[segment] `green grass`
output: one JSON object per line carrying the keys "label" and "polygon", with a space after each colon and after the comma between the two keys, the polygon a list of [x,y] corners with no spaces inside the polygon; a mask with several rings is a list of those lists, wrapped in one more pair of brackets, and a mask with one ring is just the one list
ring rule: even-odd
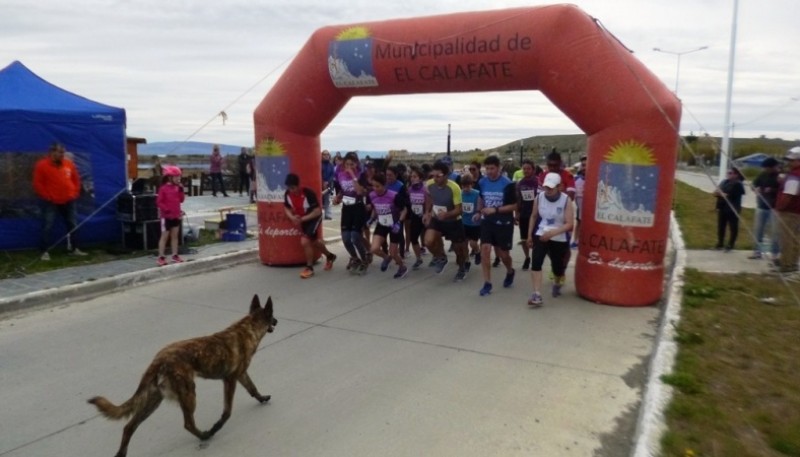
{"label": "green grass", "polygon": [[[744,274],[731,275],[711,274],[688,268],[686,272],[680,324],[675,327],[678,350],[674,371],[660,379],[674,388],[674,396],[666,411],[667,431],[662,438],[662,455],[666,457],[713,456],[762,457],[800,457],[800,358],[800,302],[800,283],[796,278],[783,281],[776,276]],[[716,216],[713,196],[681,182],[676,182],[674,208],[688,249],[708,249],[716,244]],[[738,249],[751,249],[753,244],[746,229],[752,226],[753,210],[743,209]]]}
{"label": "green grass", "polygon": [[[50,251],[51,261],[40,261],[41,253],[37,250],[0,251],[0,279],[16,278],[32,274],[65,268],[81,266],[153,255],[154,251],[140,250],[123,250],[115,245],[91,245],[81,249],[89,255],[82,257],[68,255],[65,249],[55,249]],[[217,242],[215,233],[201,228],[198,241],[189,243],[188,247],[196,247]]]}
{"label": "green grass", "polygon": [[[711,194],[676,180],[675,192],[673,203],[673,208],[683,233],[684,240],[688,249],[711,249],[716,245],[717,221],[717,214],[715,208],[716,198]],[[739,250],[753,250],[754,242],[751,235],[753,224],[754,210],[750,208],[743,208],[739,228],[739,235],[735,247]]]}

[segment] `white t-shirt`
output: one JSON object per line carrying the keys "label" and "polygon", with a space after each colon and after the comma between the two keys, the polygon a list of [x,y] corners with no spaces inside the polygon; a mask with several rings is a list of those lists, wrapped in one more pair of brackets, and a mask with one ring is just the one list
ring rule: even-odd
{"label": "white t-shirt", "polygon": [[[563,191],[555,202],[551,202],[546,198],[544,193],[537,195],[538,205],[538,211],[541,218],[536,234],[537,236],[541,236],[544,232],[559,228],[565,224],[566,220],[565,216],[566,208],[569,198]],[[567,233],[561,233],[551,238],[552,241],[556,241],[567,242]]]}

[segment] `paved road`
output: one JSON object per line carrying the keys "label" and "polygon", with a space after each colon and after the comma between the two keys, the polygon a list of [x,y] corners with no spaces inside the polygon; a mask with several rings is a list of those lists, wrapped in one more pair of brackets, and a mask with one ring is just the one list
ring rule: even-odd
{"label": "paved road", "polygon": [[[459,286],[451,283],[452,268],[439,277],[429,271],[414,272],[401,282],[374,270],[365,277],[350,277],[340,266],[306,281],[298,279],[298,268],[272,268],[250,263],[225,270],[138,287],[85,302],[28,313],[0,322],[0,456],[109,456],[116,451],[123,423],[103,420],[85,400],[99,394],[121,403],[134,392],[140,375],[158,349],[171,341],[218,331],[243,315],[254,292],[273,295],[279,324],[275,333],[267,336],[249,371],[262,393],[274,395],[270,403],[261,407],[239,388],[230,422],[207,446],[211,455],[262,456],[490,456],[627,456],[644,378],[644,360],[651,351],[659,310],[653,307],[628,309],[596,305],[579,300],[569,286],[565,296],[533,312],[524,305],[530,280],[521,273],[514,289],[500,289],[487,299],[477,296],[480,280],[475,274]],[[201,444],[183,429],[179,409],[167,401],[133,436],[129,456],[196,456]],[[199,381],[197,421],[203,429],[215,421],[222,409],[222,387],[218,381]]]}

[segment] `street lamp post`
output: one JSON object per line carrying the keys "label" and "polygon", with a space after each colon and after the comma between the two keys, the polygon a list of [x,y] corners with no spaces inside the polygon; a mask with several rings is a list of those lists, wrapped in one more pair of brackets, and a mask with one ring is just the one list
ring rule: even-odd
{"label": "street lamp post", "polygon": [[675,87],[674,92],[677,97],[678,93],[679,81],[681,58],[683,55],[703,50],[708,49],[708,46],[702,46],[691,50],[681,51],[671,51],[663,49],[656,47],[652,49],[655,51],[675,55],[677,56],[677,65],[675,83]]}

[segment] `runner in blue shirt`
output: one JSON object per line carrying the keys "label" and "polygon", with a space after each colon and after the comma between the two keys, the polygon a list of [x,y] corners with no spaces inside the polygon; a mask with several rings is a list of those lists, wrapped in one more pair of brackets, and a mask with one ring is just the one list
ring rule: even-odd
{"label": "runner in blue shirt", "polygon": [[[474,216],[474,220],[481,220],[481,254],[483,259],[489,260],[493,246],[507,271],[502,285],[507,288],[512,286],[514,280],[515,272],[509,252],[513,243],[514,213],[517,209],[517,204],[514,183],[508,178],[500,175],[500,159],[496,156],[489,156],[484,160],[485,176],[479,183],[480,188],[479,213]],[[481,297],[490,294],[492,290],[491,275],[491,264],[485,260],[482,264],[484,284],[480,291]]]}

